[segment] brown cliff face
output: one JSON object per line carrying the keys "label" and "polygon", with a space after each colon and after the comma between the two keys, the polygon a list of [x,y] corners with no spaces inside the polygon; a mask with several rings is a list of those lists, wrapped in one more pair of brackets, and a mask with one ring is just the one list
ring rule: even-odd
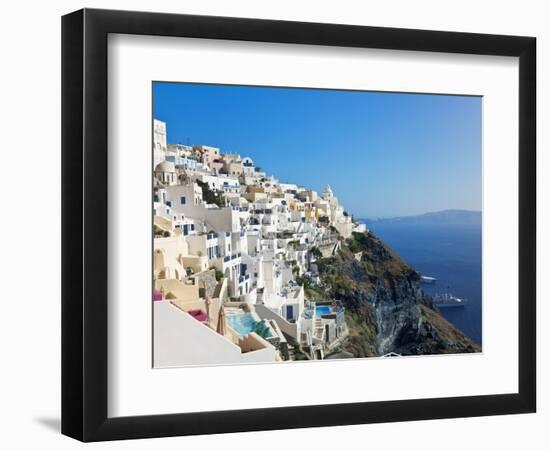
{"label": "brown cliff face", "polygon": [[319,259],[318,264],[323,289],[325,294],[342,302],[346,308],[346,318],[351,334],[341,348],[357,357],[378,356],[391,352],[407,355],[480,352],[479,346],[448,322],[433,305],[433,300],[420,289],[420,275],[371,232],[353,233],[353,237],[343,242],[340,250],[334,257]]}

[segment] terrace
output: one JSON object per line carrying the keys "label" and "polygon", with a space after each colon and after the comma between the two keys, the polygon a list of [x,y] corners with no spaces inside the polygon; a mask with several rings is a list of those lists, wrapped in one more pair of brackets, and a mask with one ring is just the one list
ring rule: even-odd
{"label": "terrace", "polygon": [[280,340],[278,334],[274,329],[272,325],[269,321],[261,319],[256,313],[252,306],[246,303],[230,302],[224,308],[227,324],[232,332],[239,336],[239,341],[246,338],[247,339],[251,336],[260,338],[264,341],[276,346]]}
{"label": "terrace", "polygon": [[315,303],[315,316],[317,317],[329,319],[338,319],[343,318],[344,312],[345,314],[345,309],[340,302],[335,301],[333,302],[319,302]]}

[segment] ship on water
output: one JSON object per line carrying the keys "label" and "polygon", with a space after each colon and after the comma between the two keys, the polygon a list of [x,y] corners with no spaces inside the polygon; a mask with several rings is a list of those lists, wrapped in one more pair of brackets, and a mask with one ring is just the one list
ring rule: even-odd
{"label": "ship on water", "polygon": [[450,293],[445,293],[443,294],[438,294],[433,297],[434,305],[440,308],[450,308],[463,307],[467,304],[467,300],[457,297]]}
{"label": "ship on water", "polygon": [[421,283],[426,284],[433,284],[438,280],[434,277],[422,275],[421,275]]}

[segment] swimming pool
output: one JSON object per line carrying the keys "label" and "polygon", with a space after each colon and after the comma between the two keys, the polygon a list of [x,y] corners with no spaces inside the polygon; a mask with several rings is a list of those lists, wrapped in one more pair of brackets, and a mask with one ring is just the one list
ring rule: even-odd
{"label": "swimming pool", "polygon": [[[256,321],[250,312],[244,312],[246,313],[229,315],[228,314],[227,319],[228,325],[240,335],[244,336],[251,332],[256,332],[258,327],[268,328],[265,323]],[[267,337],[272,337],[271,330],[267,329]]]}
{"label": "swimming pool", "polygon": [[319,317],[322,315],[332,313],[332,309],[330,306],[326,305],[317,305],[316,308],[316,316]]}

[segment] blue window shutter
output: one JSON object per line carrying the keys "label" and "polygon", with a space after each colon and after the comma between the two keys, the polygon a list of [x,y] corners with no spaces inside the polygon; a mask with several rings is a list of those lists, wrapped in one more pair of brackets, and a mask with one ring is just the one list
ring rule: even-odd
{"label": "blue window shutter", "polygon": [[181,204],[186,204],[186,197],[184,196],[183,195],[180,199]]}

